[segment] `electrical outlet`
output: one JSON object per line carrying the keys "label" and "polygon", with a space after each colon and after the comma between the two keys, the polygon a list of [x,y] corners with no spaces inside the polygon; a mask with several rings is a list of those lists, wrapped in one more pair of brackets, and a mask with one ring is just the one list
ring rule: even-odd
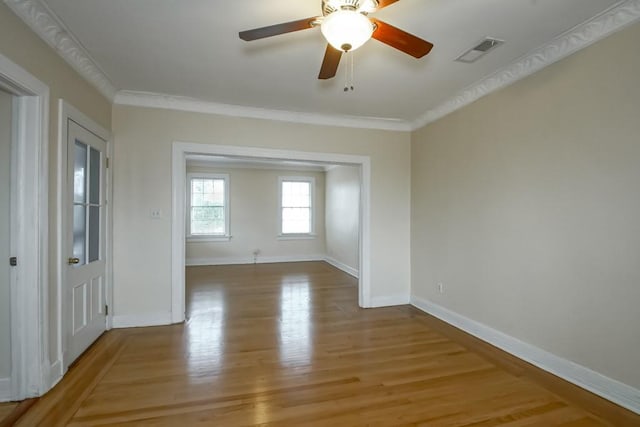
{"label": "electrical outlet", "polygon": [[443,294],[444,292],[444,286],[443,282],[438,282],[437,285],[437,289],[440,294]]}
{"label": "electrical outlet", "polygon": [[153,219],[160,219],[163,217],[161,209],[152,209],[150,213],[150,217]]}

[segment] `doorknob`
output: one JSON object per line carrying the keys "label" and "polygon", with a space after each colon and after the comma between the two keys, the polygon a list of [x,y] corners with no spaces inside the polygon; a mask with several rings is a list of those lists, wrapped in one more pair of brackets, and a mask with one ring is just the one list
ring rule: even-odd
{"label": "doorknob", "polygon": [[68,260],[68,264],[71,265],[78,264],[80,263],[80,259],[78,258],[69,258]]}

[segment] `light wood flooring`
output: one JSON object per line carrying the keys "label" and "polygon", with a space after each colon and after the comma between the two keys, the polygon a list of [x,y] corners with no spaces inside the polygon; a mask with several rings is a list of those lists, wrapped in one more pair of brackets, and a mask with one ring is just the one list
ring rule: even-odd
{"label": "light wood flooring", "polygon": [[38,401],[21,419],[18,425],[72,426],[105,425],[168,426],[462,426],[566,426],[633,425],[639,419],[621,409],[608,423],[583,408],[602,414],[609,403],[561,382],[555,391],[563,394],[563,399],[539,384],[555,387],[558,382],[531,368],[408,306],[364,310],[357,307],[357,280],[323,262],[189,268],[187,273],[188,321],[182,325],[109,331],[84,354],[56,388]]}

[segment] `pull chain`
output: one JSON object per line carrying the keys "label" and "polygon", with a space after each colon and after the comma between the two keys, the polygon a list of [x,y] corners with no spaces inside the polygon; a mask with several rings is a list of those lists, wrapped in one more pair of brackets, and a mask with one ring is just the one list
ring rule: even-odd
{"label": "pull chain", "polygon": [[352,51],[348,51],[344,54],[346,54],[346,61],[347,63],[345,69],[345,81],[344,92],[354,91],[354,57]]}

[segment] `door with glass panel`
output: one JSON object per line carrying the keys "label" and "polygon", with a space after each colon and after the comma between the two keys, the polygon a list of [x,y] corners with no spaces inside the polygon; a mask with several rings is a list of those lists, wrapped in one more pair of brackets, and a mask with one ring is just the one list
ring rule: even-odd
{"label": "door with glass panel", "polygon": [[106,272],[105,251],[106,209],[105,186],[106,142],[73,121],[68,119],[68,170],[67,174],[66,231],[67,271],[64,291],[66,324],[66,349],[64,359],[65,367],[75,359],[106,330],[105,276]]}

